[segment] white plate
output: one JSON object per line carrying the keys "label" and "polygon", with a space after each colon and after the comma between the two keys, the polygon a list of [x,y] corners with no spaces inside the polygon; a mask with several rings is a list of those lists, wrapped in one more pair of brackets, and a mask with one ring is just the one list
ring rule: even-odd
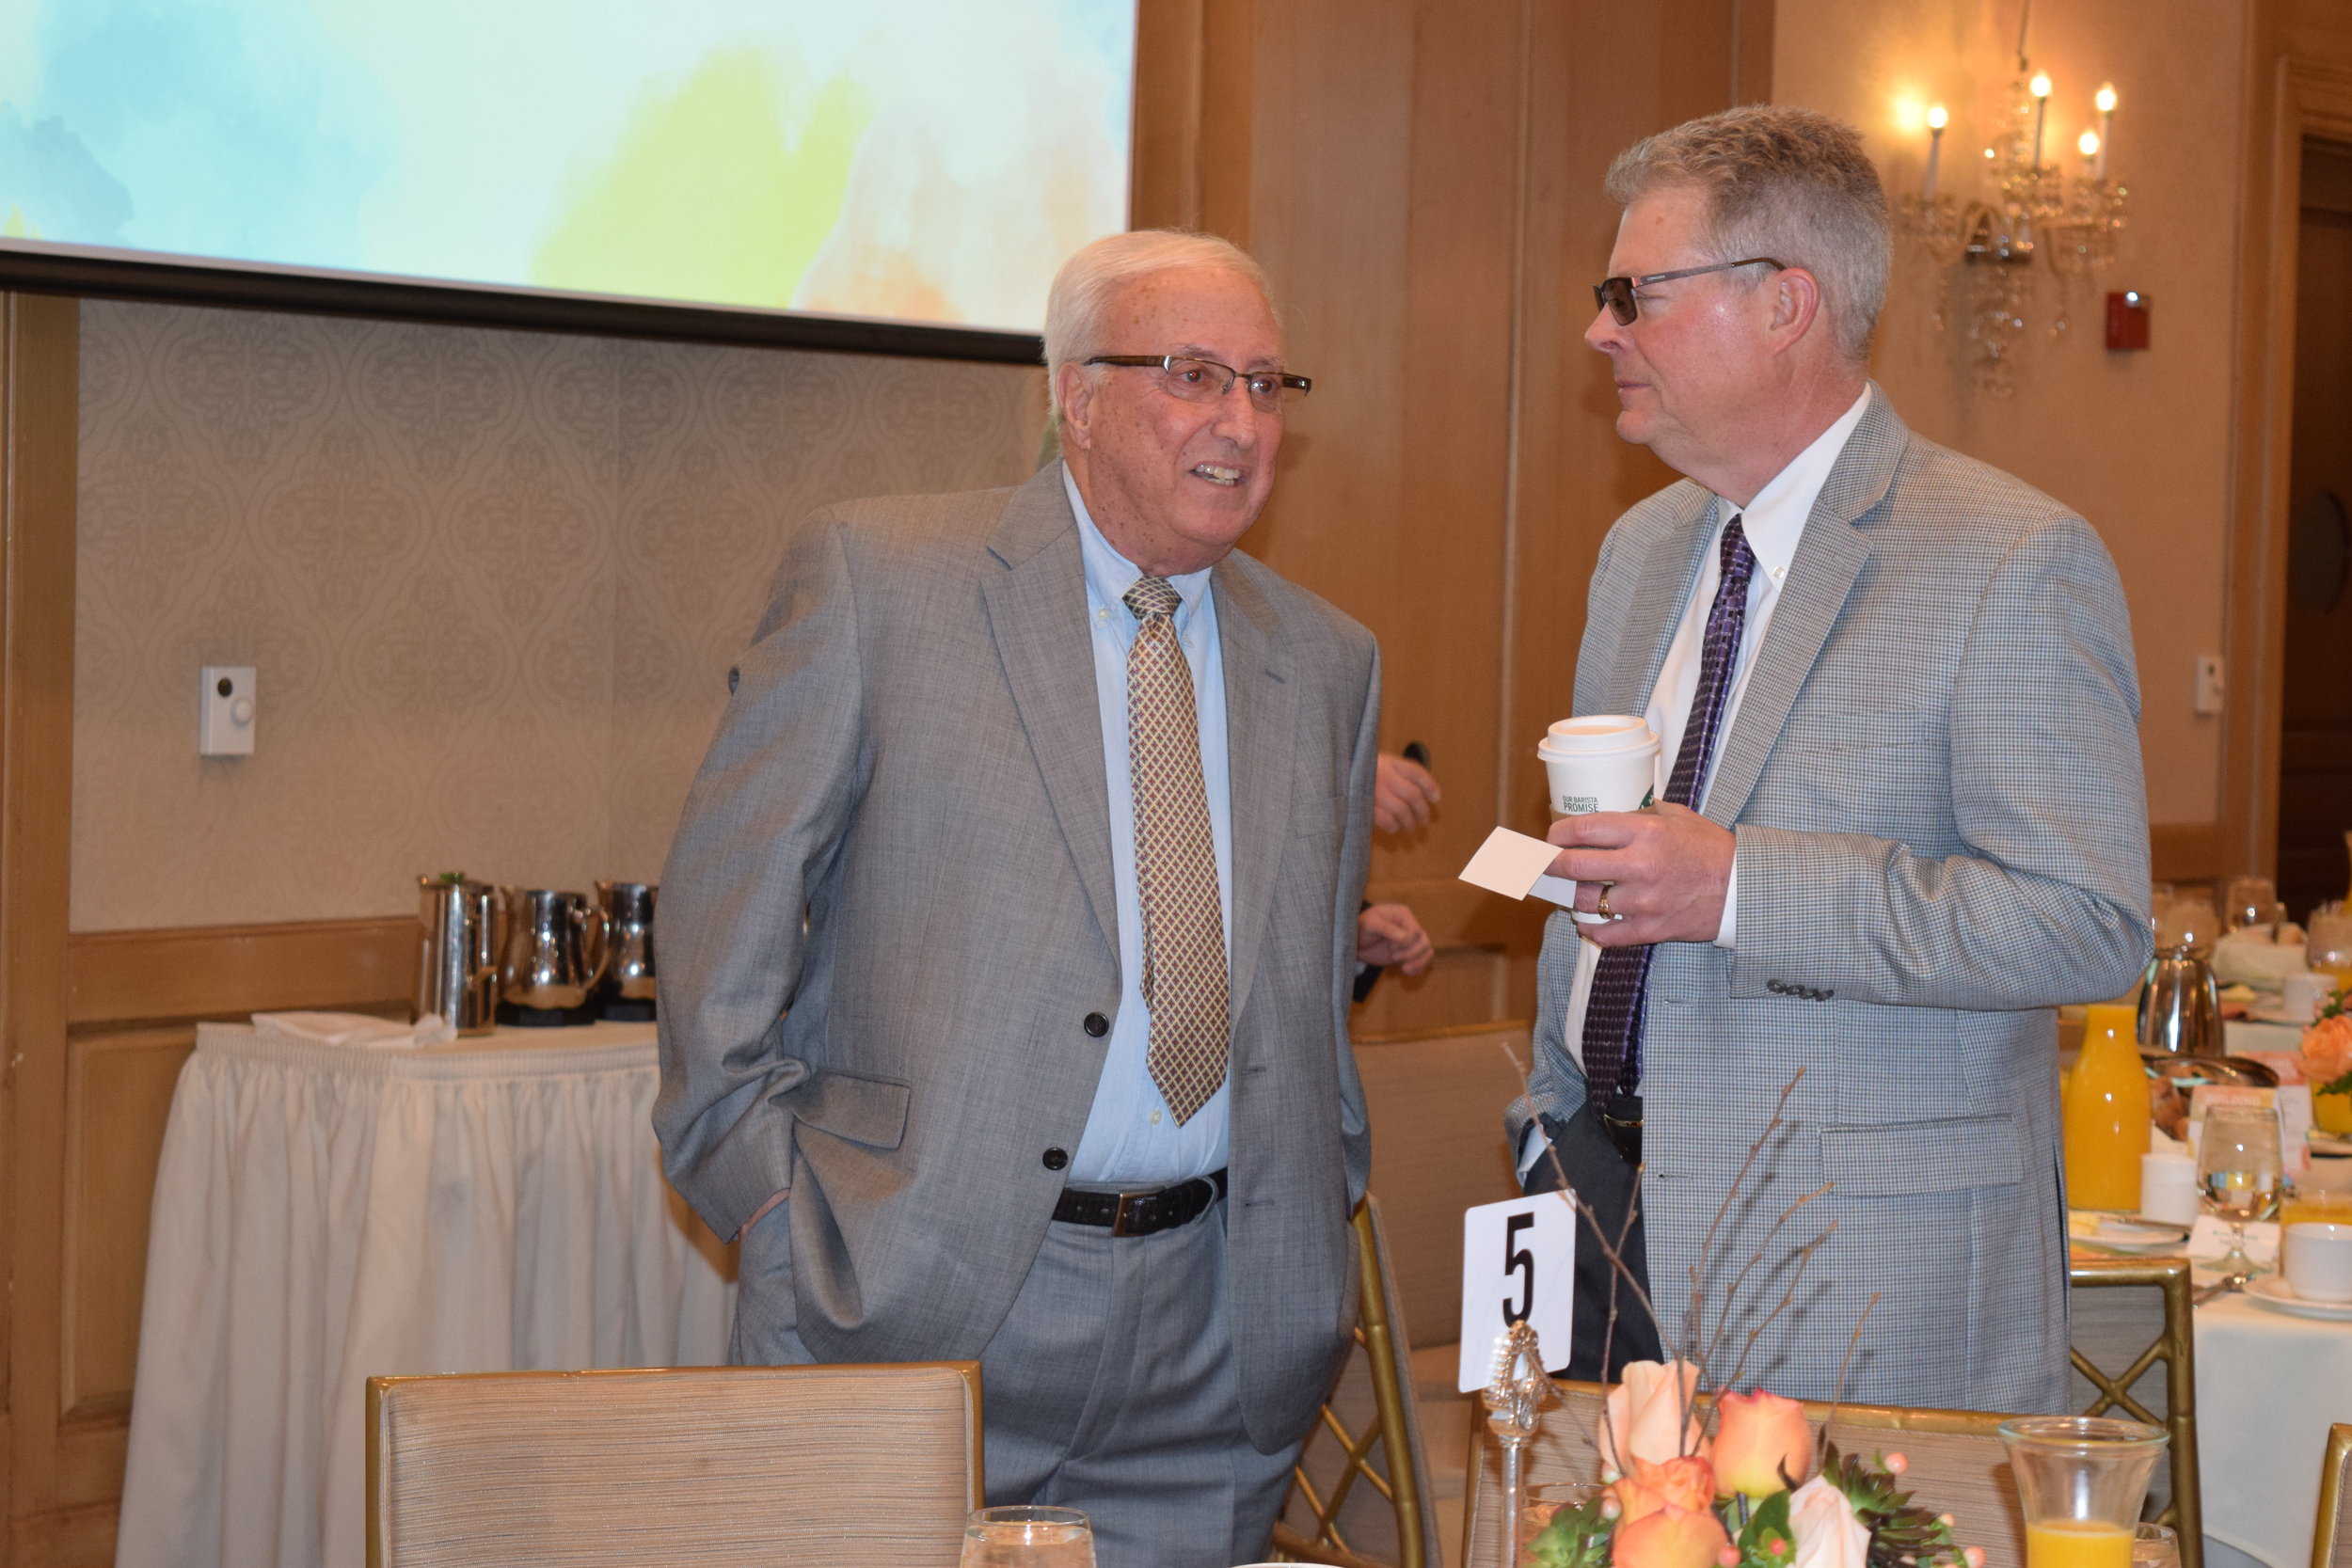
{"label": "white plate", "polygon": [[2329,1321],[2352,1322],[2352,1302],[2326,1302],[2305,1299],[2292,1293],[2281,1276],[2265,1274],[2249,1281],[2244,1292],[2265,1307],[2288,1314]]}
{"label": "white plate", "polygon": [[2185,1243],[2190,1227],[2145,1217],[2101,1212],[2082,1215],[2097,1222],[2088,1226],[2070,1225],[2070,1240],[2106,1250],[2127,1253],[2178,1252]]}
{"label": "white plate", "polygon": [[2333,1155],[2352,1155],[2352,1137],[2313,1129],[2307,1132],[2307,1140],[2310,1148],[2316,1152]]}

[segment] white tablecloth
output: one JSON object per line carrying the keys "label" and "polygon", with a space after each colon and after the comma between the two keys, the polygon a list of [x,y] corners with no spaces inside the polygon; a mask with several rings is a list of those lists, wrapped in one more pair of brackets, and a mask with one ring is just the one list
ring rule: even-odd
{"label": "white tablecloth", "polygon": [[2276,1568],[2306,1568],[2310,1561],[2321,1461],[2330,1422],[2352,1421],[2352,1323],[2288,1317],[2235,1295],[2209,1302],[2195,1312],[2197,1412],[2204,1534]]}
{"label": "white tablecloth", "polygon": [[176,1090],[158,1173],[117,1563],[125,1568],[169,1564],[246,1568],[363,1562],[364,1379],[392,1373],[722,1363],[733,1313],[733,1260],[662,1180],[648,1118],[657,1081],[652,1025],[600,1024],[565,1030],[514,1030],[430,1051],[326,1046],[246,1026],[204,1025]]}

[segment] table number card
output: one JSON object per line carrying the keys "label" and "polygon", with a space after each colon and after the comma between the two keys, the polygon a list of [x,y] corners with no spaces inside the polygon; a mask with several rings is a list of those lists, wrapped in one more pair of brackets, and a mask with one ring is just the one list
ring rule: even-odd
{"label": "table number card", "polygon": [[1470,1208],[1465,1212],[1463,1285],[1458,1386],[1465,1393],[1485,1387],[1492,1377],[1498,1342],[1512,1323],[1525,1320],[1535,1329],[1547,1363],[1565,1366],[1571,1338],[1576,1213],[1565,1195],[1548,1193]]}

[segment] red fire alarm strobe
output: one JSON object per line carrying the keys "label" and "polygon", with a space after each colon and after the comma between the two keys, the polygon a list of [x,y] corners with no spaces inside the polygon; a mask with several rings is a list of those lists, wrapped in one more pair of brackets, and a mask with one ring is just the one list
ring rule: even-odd
{"label": "red fire alarm strobe", "polygon": [[2106,296],[2106,346],[2112,351],[2147,350],[2150,346],[2150,300],[2143,293],[2134,290],[2109,293]]}

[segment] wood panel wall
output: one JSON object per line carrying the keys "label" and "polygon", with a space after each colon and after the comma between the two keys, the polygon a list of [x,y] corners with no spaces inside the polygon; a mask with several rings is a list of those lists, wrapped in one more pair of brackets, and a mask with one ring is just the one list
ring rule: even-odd
{"label": "wood panel wall", "polygon": [[[1615,222],[1597,182],[1610,155],[1652,129],[1769,91],[1772,0],[1661,0],[1595,28],[1551,0],[1141,0],[1135,219],[1223,232],[1261,256],[1286,302],[1293,361],[1319,381],[1294,430],[1277,500],[1248,547],[1373,626],[1388,662],[1384,744],[1426,743],[1447,793],[1436,825],[1377,850],[1375,895],[1412,902],[1444,950],[1432,976],[1380,988],[1359,1022],[1365,1033],[1409,1033],[1527,1014],[1540,914],[1470,891],[1454,875],[1496,821],[1539,832],[1545,820],[1531,746],[1546,723],[1566,712],[1586,576],[1610,520],[1670,476],[1612,435],[1606,364],[1578,342]],[[76,310],[72,300],[0,295],[0,1022],[7,1033],[0,1111],[10,1296],[0,1322],[8,1418],[0,1424],[0,1565],[110,1562],[135,1361],[150,1200],[169,1099],[199,1021],[295,1006],[396,1013],[409,990],[412,929],[405,920],[69,937]]]}

